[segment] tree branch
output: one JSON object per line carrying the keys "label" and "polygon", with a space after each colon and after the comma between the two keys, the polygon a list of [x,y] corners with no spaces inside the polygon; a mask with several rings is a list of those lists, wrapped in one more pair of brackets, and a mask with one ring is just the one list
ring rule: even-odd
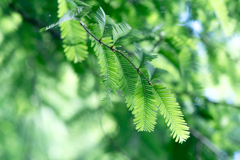
{"label": "tree branch", "polygon": [[224,156],[226,159],[227,157],[227,156],[226,152],[223,151],[216,147],[209,139],[204,136],[199,132],[196,130],[192,128],[190,128],[190,133],[203,144],[210,149],[213,153],[219,157]]}
{"label": "tree branch", "polygon": [[201,160],[202,144],[198,139],[196,146],[195,160]]}
{"label": "tree branch", "polygon": [[[116,52],[122,56],[136,69],[137,73],[142,75],[147,81],[150,84],[148,85],[152,85],[151,81],[138,69],[140,68],[138,68],[131,62],[129,58],[126,57],[123,53],[116,49],[113,49],[113,47],[111,47],[104,43],[94,35],[90,32],[90,31],[82,21],[80,21],[80,24],[90,36],[92,36],[96,41],[100,43],[100,44],[105,46],[114,52]],[[25,20],[37,27],[40,28],[44,27],[45,25],[42,24],[36,20],[32,18],[26,13],[21,10],[17,9],[13,4],[9,4],[10,8],[11,8],[20,14],[23,18]],[[60,39],[60,34],[52,30],[49,31],[55,38]]]}
{"label": "tree branch", "polygon": [[138,68],[131,62],[129,58],[126,57],[123,53],[118,50],[113,48],[113,46],[108,46],[108,45],[104,43],[93,34],[91,32],[82,21],[80,21],[80,25],[84,28],[87,33],[93,37],[96,41],[100,43],[100,44],[105,46],[111,50],[113,51],[111,52],[116,52],[118,53],[126,59],[136,70],[138,74],[140,74],[147,80],[148,84],[152,86],[152,84],[150,80],[138,69],[140,68]]}

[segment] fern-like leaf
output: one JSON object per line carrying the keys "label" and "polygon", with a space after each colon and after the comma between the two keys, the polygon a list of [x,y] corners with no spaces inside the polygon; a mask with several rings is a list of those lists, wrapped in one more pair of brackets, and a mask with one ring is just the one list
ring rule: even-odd
{"label": "fern-like leaf", "polygon": [[40,32],[42,32],[50,29],[64,22],[71,20],[76,19],[76,14],[75,10],[70,10],[66,12],[59,20],[59,21],[46,27],[40,29]]}
{"label": "fern-like leaf", "polygon": [[187,125],[184,119],[183,120],[183,115],[180,109],[180,107],[178,103],[176,101],[173,94],[170,93],[170,89],[169,91],[163,84],[156,84],[158,85],[154,85],[153,88],[155,95],[157,103],[159,107],[161,113],[164,117],[168,127],[169,125],[172,132],[173,139],[174,138],[176,138],[175,141],[178,142],[182,143],[183,142],[189,137],[189,127],[187,127]]}
{"label": "fern-like leaf", "polygon": [[167,71],[162,69],[156,68],[148,61],[145,62],[145,67],[149,75],[149,79],[150,79],[152,83],[161,83],[161,82],[160,78],[164,75],[168,73]]}
{"label": "fern-like leaf", "polygon": [[113,25],[112,29],[113,28],[112,34],[113,38],[113,44],[116,45],[120,45],[121,43],[121,41],[125,40],[123,39],[127,40],[126,37],[133,37],[141,39],[143,37],[141,32],[137,30],[133,29],[129,26],[130,25],[124,22],[122,22],[117,24],[111,24]]}
{"label": "fern-like leaf", "polygon": [[146,68],[148,72],[150,81],[155,84],[153,87],[154,96],[156,99],[156,104],[159,108],[161,113],[164,117],[168,126],[169,126],[172,131],[173,138],[176,138],[176,141],[178,141],[181,143],[186,140],[189,136],[189,132],[186,123],[182,117],[183,116],[179,105],[176,101],[173,94],[171,94],[169,90],[162,84],[157,84],[162,76],[167,71],[156,68],[148,61],[144,63],[146,64]]}
{"label": "fern-like leaf", "polygon": [[104,77],[104,81],[107,87],[108,87],[113,90],[116,90],[118,87],[118,82],[117,65],[116,58],[114,53],[109,49],[104,46],[101,45],[97,42],[95,42],[94,51],[96,54],[98,58],[100,66],[101,66],[101,75],[105,76]]}
{"label": "fern-like leaf", "polygon": [[61,36],[64,40],[63,39],[64,45],[63,43],[64,51],[68,60],[76,62],[80,62],[84,60],[87,56],[88,52],[87,51],[87,47],[86,43],[87,35],[83,28],[79,27],[79,23],[76,21],[70,21],[72,22],[68,22],[61,24],[61,32],[62,32]]}
{"label": "fern-like leaf", "polygon": [[115,26],[113,26],[113,44],[115,44],[119,38],[123,37],[130,33],[131,29],[132,29],[127,23],[123,22]]}
{"label": "fern-like leaf", "polygon": [[[82,6],[77,5],[73,0],[65,0],[72,4],[75,8],[71,9],[72,10],[67,9],[67,12],[65,9],[67,8],[63,7],[62,11],[59,10],[59,15],[62,15],[58,17],[60,17],[59,21],[48,26],[40,29],[40,32],[42,32],[50,29],[64,22],[71,20],[76,20],[78,21],[82,19],[80,18],[83,18],[90,10],[90,6],[82,2],[83,3],[80,3]],[[60,7],[64,6],[64,4],[65,3],[61,2],[62,4],[60,5],[59,3],[59,8],[60,10]],[[64,9],[65,11],[63,11]]]}
{"label": "fern-like leaf", "polygon": [[[84,29],[80,26],[78,21],[74,20],[70,21],[64,21],[66,22],[60,24],[61,30],[61,38],[63,39],[64,45],[63,43],[64,51],[68,60],[76,62],[80,62],[84,60],[87,56],[88,52],[87,51],[86,38],[87,40],[87,34]],[[62,17],[62,15],[72,9],[65,0],[58,0],[59,6],[58,16],[61,17]],[[79,7],[77,12],[80,12],[80,7]],[[78,16],[77,18],[75,14],[75,19],[78,19]],[[82,14],[85,15],[85,13]]]}
{"label": "fern-like leaf", "polygon": [[137,43],[134,43],[134,48],[135,46],[134,53],[135,55],[139,61],[138,68],[145,68],[145,63],[146,61],[150,61],[157,57],[158,56],[155,56],[145,53],[140,47]]}
{"label": "fern-like leaf", "polygon": [[[140,32],[131,28],[128,24],[124,22],[116,24],[110,17],[106,16],[102,8],[99,8],[95,16],[98,25],[92,25],[93,30],[91,32],[88,28],[81,20],[79,25],[79,20],[87,14],[89,10],[88,6],[82,2],[75,0],[58,0],[59,5],[58,16],[61,17],[58,22],[41,30],[47,30],[59,24],[61,28],[61,37],[64,43],[63,47],[67,57],[70,60],[74,60],[74,62],[80,62],[86,58],[88,53],[86,43],[87,33],[89,34],[92,41],[91,48],[92,46],[98,58],[101,69],[101,75],[104,76],[104,81],[108,90],[107,95],[103,100],[104,104],[111,106],[110,94],[112,90],[116,90],[120,87],[125,97],[128,108],[133,111],[134,117],[134,122],[138,131],[153,131],[156,122],[156,118],[158,107],[159,107],[166,120],[166,122],[172,131],[172,134],[176,141],[183,142],[189,137],[189,130],[182,116],[179,105],[176,100],[167,88],[163,85],[159,83],[159,79],[166,71],[156,68],[149,62],[157,57],[146,53],[136,44],[134,52],[138,60],[137,65],[128,58],[128,56],[117,48],[128,37],[136,37],[140,38]],[[176,44],[175,51],[177,52],[180,46]],[[172,60],[177,67],[178,63]],[[171,43],[171,47],[175,45]],[[111,30],[112,35],[109,34]]]}
{"label": "fern-like leaf", "polygon": [[138,79],[138,81],[136,85],[135,96],[135,100],[134,98],[135,104],[133,113],[135,117],[134,122],[136,125],[136,129],[139,131],[149,131],[147,132],[153,131],[154,127],[156,123],[156,112],[157,110],[155,98],[154,96],[152,87],[145,78],[141,75],[140,75]]}
{"label": "fern-like leaf", "polygon": [[95,20],[96,20],[99,26],[100,30],[100,38],[104,37],[103,36],[106,24],[106,16],[102,8],[100,7],[97,11],[95,16]]}
{"label": "fern-like leaf", "polygon": [[118,68],[117,68],[119,76],[119,85],[124,95],[126,100],[127,106],[130,109],[128,110],[133,110],[134,104],[134,96],[135,88],[137,81],[138,74],[137,73],[134,67],[123,57],[119,54],[116,54],[118,64]]}
{"label": "fern-like leaf", "polygon": [[164,56],[167,60],[173,64],[182,76],[183,76],[182,69],[181,65],[179,61],[178,56],[176,53],[172,52],[166,47],[161,47],[161,48],[159,52],[159,53]]}
{"label": "fern-like leaf", "polygon": [[102,105],[103,103],[104,107],[109,106],[107,107],[112,107],[111,94],[111,90],[109,87],[107,91],[106,98],[105,96],[102,100]]}
{"label": "fern-like leaf", "polygon": [[101,7],[100,6],[96,13],[94,18],[97,23],[98,24],[92,25],[92,26],[90,30],[92,31],[97,38],[102,40],[105,37],[111,37],[112,35],[112,26],[116,26],[116,23],[107,15],[105,15],[105,13]]}

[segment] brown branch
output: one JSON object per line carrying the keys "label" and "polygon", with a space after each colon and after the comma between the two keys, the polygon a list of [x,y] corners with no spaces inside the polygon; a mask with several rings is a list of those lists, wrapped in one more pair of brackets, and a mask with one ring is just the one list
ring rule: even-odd
{"label": "brown branch", "polygon": [[[85,24],[81,21],[80,20],[80,25],[84,28],[86,32],[90,35],[98,42],[102,45],[106,46],[108,48],[114,52],[116,52],[122,56],[136,69],[137,73],[142,75],[147,81],[149,85],[152,85],[151,81],[138,69],[140,68],[138,68],[131,62],[129,58],[126,57],[123,53],[118,50],[113,48],[113,46],[111,46],[111,47],[101,41],[101,39],[99,39],[94,35],[92,34]],[[23,18],[23,19],[37,27],[40,28],[44,27],[45,25],[34,19],[29,16],[28,14],[21,10],[16,8],[13,4],[9,4],[10,8],[11,8],[19,13]],[[60,34],[52,30],[49,31],[55,38],[60,39]]]}
{"label": "brown branch", "polygon": [[152,86],[152,84],[150,80],[138,69],[140,68],[138,68],[131,62],[129,58],[126,57],[123,53],[118,50],[113,48],[113,46],[109,46],[101,41],[101,39],[99,39],[93,34],[91,32],[87,27],[81,20],[80,23],[80,24],[89,35],[90,35],[98,42],[102,45],[106,46],[108,49],[112,50],[112,52],[116,52],[126,59],[136,70],[138,74],[140,74],[147,80],[148,84]]}

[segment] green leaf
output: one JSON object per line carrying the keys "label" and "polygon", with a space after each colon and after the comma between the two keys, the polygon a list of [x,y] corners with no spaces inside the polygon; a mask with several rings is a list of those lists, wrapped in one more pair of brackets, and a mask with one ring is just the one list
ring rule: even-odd
{"label": "green leaf", "polygon": [[111,95],[111,90],[109,87],[107,90],[106,98],[105,96],[102,100],[102,105],[103,103],[104,107],[108,106],[106,107],[112,107],[113,105],[112,106]]}
{"label": "green leaf", "polygon": [[[80,21],[82,17],[83,18],[90,10],[92,8],[88,5],[82,2],[77,2],[76,4],[73,0],[69,0],[63,1],[65,0],[59,0],[59,13],[58,17],[61,17],[58,22],[52,24],[46,27],[40,29],[40,32],[42,32],[50,29],[64,22],[71,20],[76,20]],[[66,1],[70,3],[74,6],[74,8],[68,7],[68,3],[67,5]],[[61,6],[61,10],[60,9]],[[61,2],[61,5],[60,4]]]}
{"label": "green leaf", "polygon": [[121,89],[126,100],[127,106],[130,109],[128,110],[133,110],[134,104],[134,96],[135,88],[137,81],[137,79],[138,75],[136,70],[124,57],[117,53],[116,52],[117,61],[117,65],[118,65],[117,69],[119,76],[119,82],[118,82]]}
{"label": "green leaf", "polygon": [[98,38],[99,39],[101,39],[101,35],[102,37],[100,29],[98,24],[90,24],[88,27],[88,28],[94,36]]}
{"label": "green leaf", "polygon": [[78,8],[83,6],[86,7],[86,6],[89,7],[91,6],[81,1],[77,0],[65,0],[70,3],[75,7]]}
{"label": "green leaf", "polygon": [[152,83],[158,83],[162,82],[160,80],[162,76],[168,73],[167,71],[162,69],[156,68],[148,61],[146,61],[145,64],[146,69],[149,75],[149,79],[150,79]]}
{"label": "green leaf", "polygon": [[170,50],[164,47],[161,47],[160,51],[158,52],[162,55],[170,62],[175,66],[173,67],[176,67],[180,74],[183,76],[182,69],[181,65],[179,61],[178,56],[176,53],[169,51]]}
{"label": "green leaf", "polygon": [[115,44],[117,41],[118,40],[122,37],[123,37],[130,33],[131,29],[132,29],[127,23],[123,22],[122,22],[114,26],[113,27],[113,43]]}
{"label": "green leaf", "polygon": [[42,32],[50,29],[62,23],[70,20],[77,19],[76,16],[77,14],[75,10],[70,10],[66,12],[59,20],[59,21],[46,27],[40,29],[40,32]]}
{"label": "green leaf", "polygon": [[117,64],[115,55],[111,50],[106,47],[101,45],[97,42],[95,42],[94,51],[96,54],[98,58],[100,66],[101,66],[101,75],[105,76],[104,77],[104,81],[107,87],[108,87],[113,90],[116,90],[118,87],[118,79],[117,68]]}
{"label": "green leaf", "polygon": [[159,84],[153,86],[154,93],[156,98],[157,104],[159,107],[161,113],[164,117],[168,127],[169,125],[172,132],[171,136],[172,135],[176,142],[180,142],[181,143],[185,141],[189,136],[189,128],[186,123],[184,119],[183,120],[183,115],[180,109],[180,107],[178,103],[176,102],[176,98],[174,98],[174,96],[163,84]]}
{"label": "green leaf", "polygon": [[135,100],[134,98],[135,104],[133,113],[135,117],[134,120],[135,125],[136,123],[136,129],[139,131],[147,131],[149,132],[154,130],[154,127],[156,123],[156,110],[157,112],[156,101],[153,92],[152,86],[148,84],[148,82],[141,74],[138,79],[138,81],[136,85],[135,96]]}
{"label": "green leaf", "polygon": [[111,37],[112,31],[112,26],[116,26],[115,22],[109,17],[110,16],[105,15],[105,13],[101,7],[100,6],[96,13],[94,18],[97,23],[98,24],[93,24],[90,30],[92,30],[95,36],[99,38],[97,39],[101,39],[105,37],[103,36],[110,37]]}
{"label": "green leaf", "polygon": [[120,23],[119,23],[115,25],[113,23],[113,32],[112,30],[113,38],[113,44],[117,44],[119,45],[122,43],[119,43],[128,37],[142,38],[143,37],[141,32],[137,30],[131,28],[127,23],[123,22],[122,22]]}
{"label": "green leaf", "polygon": [[157,57],[158,56],[151,55],[144,52],[143,51],[137,43],[134,43],[134,48],[135,46],[134,53],[135,55],[139,61],[138,68],[145,68],[145,63],[146,61],[150,61]]}
{"label": "green leaf", "polygon": [[[84,29],[80,26],[79,22],[75,20],[70,20],[72,21],[64,21],[66,22],[60,24],[61,36],[62,40],[63,38],[63,45],[64,51],[68,60],[73,61],[76,63],[79,62],[83,61],[88,55],[86,42],[87,38],[87,34]],[[58,0],[59,4],[58,16],[60,17],[63,15],[69,11],[67,10],[75,10],[74,14],[75,18],[72,19],[77,19],[80,17],[76,17],[76,13],[78,13],[78,16],[83,16],[87,13],[85,12],[82,13],[83,9],[84,9],[83,6],[79,6],[79,7],[76,12],[75,4],[73,7],[75,8],[70,7],[67,2],[66,0]]]}
{"label": "green leaf", "polygon": [[98,24],[100,29],[100,33],[101,37],[100,38],[104,37],[103,36],[106,24],[106,17],[104,12],[102,8],[100,7],[97,11],[95,16],[95,20],[96,20]]}
{"label": "green leaf", "polygon": [[64,46],[64,51],[68,60],[76,62],[80,62],[87,58],[88,54],[87,47],[86,43],[87,35],[85,31],[79,24],[77,21],[71,21],[61,24],[61,38],[63,38],[63,43],[64,41],[63,48]]}

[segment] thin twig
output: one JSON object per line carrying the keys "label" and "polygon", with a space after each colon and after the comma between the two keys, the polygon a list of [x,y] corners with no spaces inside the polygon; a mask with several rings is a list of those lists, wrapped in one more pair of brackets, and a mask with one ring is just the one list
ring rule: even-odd
{"label": "thin twig", "polygon": [[196,148],[195,159],[196,160],[201,160],[202,144],[203,145],[201,141],[197,140]]}
{"label": "thin twig", "polygon": [[203,144],[210,149],[213,153],[219,157],[224,156],[226,156],[225,158],[227,158],[227,157],[226,152],[223,151],[216,147],[209,139],[204,136],[199,132],[196,130],[192,128],[191,127],[190,132],[191,134]]}
{"label": "thin twig", "polygon": [[117,52],[118,53],[123,57],[136,69],[137,73],[142,75],[147,81],[149,85],[152,85],[151,81],[138,69],[140,68],[138,68],[132,63],[130,59],[126,57],[123,53],[118,50],[113,48],[113,46],[108,46],[108,45],[104,43],[93,34],[91,32],[81,20],[80,23],[80,24],[89,35],[90,35],[98,42],[102,45],[106,46],[106,47],[114,52]]}

